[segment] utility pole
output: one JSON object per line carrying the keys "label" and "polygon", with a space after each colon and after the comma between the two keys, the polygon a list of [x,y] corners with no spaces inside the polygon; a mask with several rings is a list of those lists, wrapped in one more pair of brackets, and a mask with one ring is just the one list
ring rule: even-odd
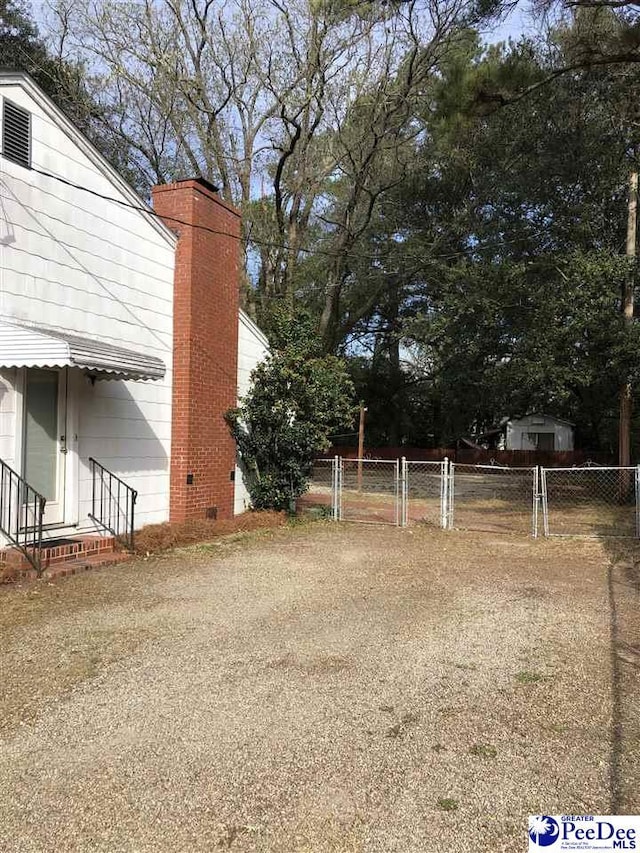
{"label": "utility pole", "polygon": [[[637,236],[638,172],[634,169],[630,174],[629,183],[628,214],[626,249],[626,255],[629,260],[629,269],[623,286],[622,303],[623,321],[625,326],[628,330],[633,324],[634,306],[635,265]],[[620,392],[619,427],[619,465],[625,467],[630,466],[632,399],[632,391],[630,382],[626,381],[622,386]]]}
{"label": "utility pole", "polygon": [[367,408],[361,403],[360,408],[359,428],[358,447],[357,482],[357,489],[359,493],[362,489],[364,442],[365,416]]}

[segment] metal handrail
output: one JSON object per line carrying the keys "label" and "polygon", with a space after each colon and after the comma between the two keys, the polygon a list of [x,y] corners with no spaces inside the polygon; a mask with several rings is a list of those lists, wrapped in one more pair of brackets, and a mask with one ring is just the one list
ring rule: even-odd
{"label": "metal handrail", "polygon": [[40,577],[42,572],[41,555],[43,519],[46,502],[46,498],[39,493],[20,475],[2,460],[0,460],[0,529],[9,541],[22,552]]}
{"label": "metal handrail", "polygon": [[88,516],[97,524],[114,535],[127,549],[133,550],[134,544],[134,533],[135,505],[138,492],[90,456],[89,460],[92,476],[92,510]]}

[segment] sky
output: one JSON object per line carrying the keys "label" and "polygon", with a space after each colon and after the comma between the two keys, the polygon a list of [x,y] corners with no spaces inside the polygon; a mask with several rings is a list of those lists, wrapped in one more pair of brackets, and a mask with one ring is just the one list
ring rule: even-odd
{"label": "sky", "polygon": [[[530,32],[534,29],[529,10],[529,4],[524,0],[519,0],[513,9],[501,23],[497,24],[482,34],[484,39],[488,44],[493,44],[513,38],[517,40],[524,32]],[[46,17],[44,5],[40,0],[30,0],[31,12],[34,19],[38,24],[43,32],[46,32]]]}
{"label": "sky", "polygon": [[[490,31],[485,32],[484,36],[487,43],[495,43],[506,40],[510,37],[516,39],[524,32],[532,28],[526,0],[520,0],[512,11],[503,22],[497,25]],[[44,4],[38,0],[28,0],[33,18],[42,26],[45,21],[45,13]]]}
{"label": "sky", "polygon": [[488,43],[492,44],[512,38],[516,40],[524,33],[531,33],[535,28],[532,22],[529,10],[527,4],[520,2],[515,7],[500,24],[498,24],[483,33],[484,40]]}

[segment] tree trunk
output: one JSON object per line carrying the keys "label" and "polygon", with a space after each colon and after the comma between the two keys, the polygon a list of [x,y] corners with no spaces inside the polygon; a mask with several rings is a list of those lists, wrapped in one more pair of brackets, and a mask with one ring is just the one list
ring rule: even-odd
{"label": "tree trunk", "polygon": [[[628,216],[626,254],[630,261],[630,267],[623,288],[622,308],[624,324],[629,329],[633,322],[634,302],[635,266],[633,262],[636,256],[637,208],[638,186],[638,172],[634,170],[630,174],[629,185]],[[620,392],[619,437],[619,465],[627,467],[631,461],[631,438],[632,392],[631,385],[628,381],[622,384]]]}

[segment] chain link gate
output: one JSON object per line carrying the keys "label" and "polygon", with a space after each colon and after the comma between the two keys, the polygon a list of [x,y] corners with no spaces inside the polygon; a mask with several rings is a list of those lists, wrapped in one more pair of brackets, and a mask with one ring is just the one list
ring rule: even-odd
{"label": "chain link gate", "polygon": [[402,505],[401,520],[402,526],[422,522],[446,528],[447,524],[448,489],[449,480],[448,475],[449,462],[446,458],[441,462],[429,461],[412,461],[402,457],[401,465]]}
{"label": "chain link gate", "polygon": [[447,529],[457,528],[483,530],[491,532],[520,532],[538,536],[538,467],[506,467],[491,465],[473,465],[450,463],[449,470]]}
{"label": "chain link gate", "polygon": [[401,504],[400,465],[399,460],[359,459],[343,459],[338,459],[337,518],[341,520],[368,523],[401,524]]}
{"label": "chain link gate", "polygon": [[541,468],[541,494],[544,532],[545,536],[561,536],[566,535],[630,537],[640,538],[640,467],[602,467],[593,466],[578,468]]}

